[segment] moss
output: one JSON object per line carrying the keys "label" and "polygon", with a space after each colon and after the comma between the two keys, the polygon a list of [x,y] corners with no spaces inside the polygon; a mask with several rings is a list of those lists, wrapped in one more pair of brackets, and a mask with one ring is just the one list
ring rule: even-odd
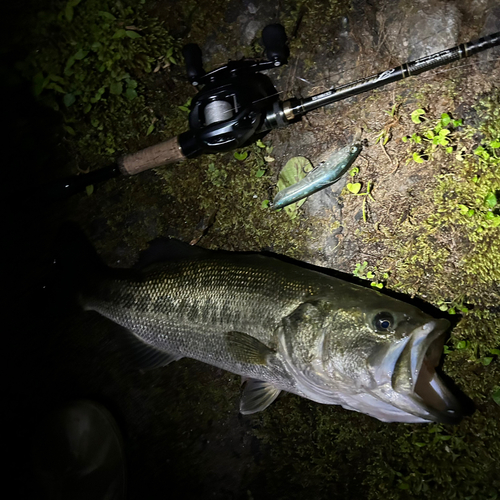
{"label": "moss", "polygon": [[270,457],[263,466],[267,473],[266,489],[276,498],[336,498],[400,499],[417,498],[466,498],[493,499],[500,483],[496,473],[496,457],[500,450],[499,436],[500,430],[494,411],[477,412],[473,417],[454,428],[435,424],[427,426],[391,425],[383,424],[365,416],[315,404],[287,395],[280,400],[270,412],[261,416],[258,434],[266,445]]}
{"label": "moss", "polygon": [[[175,199],[176,204],[184,208],[179,216],[184,218],[185,226],[193,228],[200,222],[200,217],[214,215],[214,225],[201,242],[203,246],[236,250],[259,250],[266,249],[296,257],[300,256],[301,243],[311,235],[308,222],[298,219],[291,219],[284,211],[273,214],[265,202],[274,197],[275,183],[270,170],[270,165],[265,159],[270,149],[269,144],[265,150],[255,144],[240,151],[249,153],[244,161],[237,161],[232,153],[212,155],[207,155],[190,161],[190,169],[180,165],[170,169],[158,169],[157,174],[166,181],[165,188],[166,192]],[[190,239],[193,234],[184,236]]]}

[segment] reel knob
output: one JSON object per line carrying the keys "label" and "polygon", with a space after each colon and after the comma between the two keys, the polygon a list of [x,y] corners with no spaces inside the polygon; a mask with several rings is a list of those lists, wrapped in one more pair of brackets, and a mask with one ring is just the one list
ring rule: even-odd
{"label": "reel knob", "polygon": [[287,36],[284,27],[280,24],[273,24],[265,27],[262,33],[262,39],[265,47],[267,59],[274,62],[275,66],[280,66],[287,63],[289,54],[289,49],[287,45]]}
{"label": "reel knob", "polygon": [[192,85],[197,86],[201,77],[205,76],[205,71],[203,68],[202,57],[202,53],[200,48],[197,44],[191,43],[186,45],[182,49],[182,53],[185,60],[186,65],[186,69],[188,78]]}

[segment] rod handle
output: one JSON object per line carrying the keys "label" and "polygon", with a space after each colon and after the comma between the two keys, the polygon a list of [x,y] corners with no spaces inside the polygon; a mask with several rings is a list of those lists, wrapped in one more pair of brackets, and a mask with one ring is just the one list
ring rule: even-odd
{"label": "rod handle", "polygon": [[149,147],[132,154],[127,155],[119,159],[117,163],[121,173],[124,175],[134,175],[140,172],[153,168],[183,160],[186,158],[182,152],[178,141],[178,137],[173,137],[161,143]]}

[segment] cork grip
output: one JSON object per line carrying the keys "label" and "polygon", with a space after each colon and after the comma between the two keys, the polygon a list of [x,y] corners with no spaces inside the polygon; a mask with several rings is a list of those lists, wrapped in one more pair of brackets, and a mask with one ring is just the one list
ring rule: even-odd
{"label": "cork grip", "polygon": [[164,142],[144,149],[132,154],[124,156],[118,160],[118,164],[120,171],[123,175],[134,175],[145,170],[176,162],[185,159],[178,142],[178,138],[174,137]]}

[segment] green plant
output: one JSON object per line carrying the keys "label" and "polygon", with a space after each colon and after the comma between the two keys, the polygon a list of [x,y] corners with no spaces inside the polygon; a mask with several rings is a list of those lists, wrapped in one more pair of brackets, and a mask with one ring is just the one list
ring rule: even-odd
{"label": "green plant", "polygon": [[[179,56],[179,46],[158,21],[148,16],[143,7],[144,2],[101,0],[71,0],[64,2],[55,0],[50,10],[39,12],[36,28],[32,34],[35,50],[20,66],[25,75],[33,80],[33,91],[43,103],[62,113],[65,131],[76,139],[83,148],[87,146],[95,152],[110,155],[120,148],[122,140],[141,134],[150,134],[154,129],[153,117],[145,105],[142,81],[145,75],[177,63]],[[130,120],[123,119],[131,114],[136,128],[130,128]]]}
{"label": "green plant", "polygon": [[[453,120],[448,113],[443,113],[438,121],[434,122],[434,126],[420,133],[414,133],[409,136],[403,136],[401,141],[424,146],[417,151],[413,151],[411,157],[407,159],[407,163],[413,159],[416,163],[421,163],[432,158],[437,149],[442,146],[448,155],[452,153],[456,144],[456,129],[462,125],[462,120]],[[422,123],[422,119],[425,112],[423,109],[417,109],[411,113],[411,118],[414,123],[418,124]]]}
{"label": "green plant", "polygon": [[373,270],[367,270],[368,263],[365,261],[362,263],[357,263],[353,272],[353,275],[362,279],[372,280],[371,286],[375,288],[382,289],[384,285],[381,280],[387,280],[389,277],[389,273],[386,271],[379,271],[376,266],[371,269]]}
{"label": "green plant", "polygon": [[372,201],[375,201],[371,193],[372,187],[372,183],[368,180],[366,188],[366,192],[362,193],[358,192],[361,190],[362,185],[360,182],[356,183],[348,183],[346,186],[347,190],[354,195],[359,196],[364,196],[362,207],[363,221],[367,223],[366,204],[368,196]]}
{"label": "green plant", "polygon": [[216,187],[221,187],[226,181],[227,177],[227,173],[225,169],[221,167],[217,168],[213,162],[208,165],[208,178],[212,184]]}

